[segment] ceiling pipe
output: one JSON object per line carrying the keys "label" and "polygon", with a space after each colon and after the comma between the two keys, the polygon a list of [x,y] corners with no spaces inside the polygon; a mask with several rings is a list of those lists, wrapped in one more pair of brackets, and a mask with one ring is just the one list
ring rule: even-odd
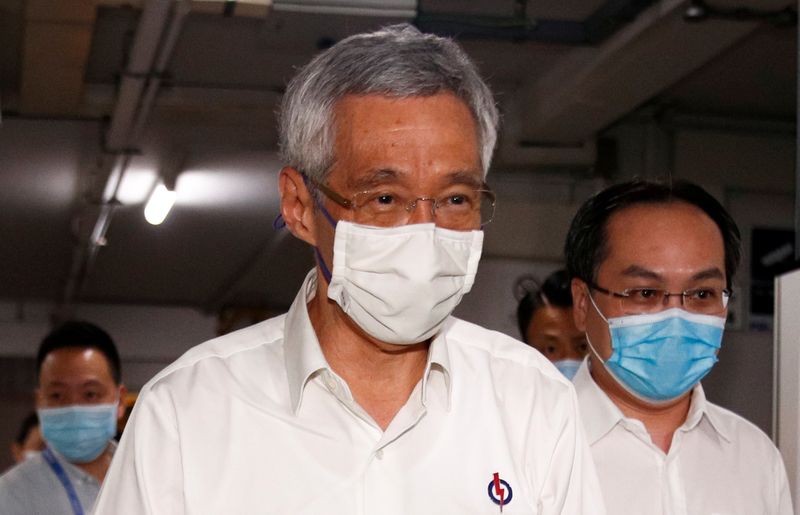
{"label": "ceiling pipe", "polygon": [[118,202],[116,198],[123,177],[132,157],[137,151],[135,147],[152,108],[158,88],[180,32],[185,16],[190,11],[188,2],[182,1],[174,5],[173,0],[150,0],[145,4],[136,33],[129,60],[120,85],[119,94],[103,144],[105,155],[101,168],[108,170],[106,183],[101,196],[100,209],[86,243],[79,244],[74,253],[68,278],[65,286],[59,311],[63,314],[68,312],[76,296],[83,287],[93,266],[99,248],[105,245],[105,237]]}
{"label": "ceiling pipe", "polygon": [[[116,165],[110,175],[103,193],[100,213],[89,242],[89,253],[84,278],[88,276],[99,248],[106,244],[105,236],[118,203],[117,198],[119,187],[133,155],[139,151],[135,147],[138,142],[151,111],[166,68],[175,46],[185,17],[189,10],[188,2],[177,3],[165,34],[164,28],[172,2],[168,0],[155,0],[146,6],[137,33],[133,48],[131,61],[123,78],[120,94],[106,139],[107,151],[116,154]],[[151,11],[146,10],[151,5],[156,5]],[[154,42],[162,41],[159,48]]]}
{"label": "ceiling pipe", "polygon": [[115,106],[105,140],[106,149],[112,152],[125,149],[130,143],[131,130],[147,80],[151,77],[152,71],[167,22],[172,4],[171,0],[151,0],[146,3],[138,25],[130,56],[120,84],[118,100]]}

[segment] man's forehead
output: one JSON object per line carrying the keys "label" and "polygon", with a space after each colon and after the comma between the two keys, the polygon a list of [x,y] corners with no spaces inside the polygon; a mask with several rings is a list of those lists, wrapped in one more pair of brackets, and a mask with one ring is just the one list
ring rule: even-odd
{"label": "man's forehead", "polygon": [[[638,203],[623,207],[612,213],[606,223],[606,236],[634,234],[641,235],[653,234],[654,229],[660,231],[661,236],[672,234],[672,239],[679,241],[679,236],[694,233],[716,232],[721,236],[719,228],[709,215],[697,206],[681,201],[670,201],[672,202]],[[675,221],[686,221],[691,219],[695,224],[676,224]]]}
{"label": "man's forehead", "polygon": [[[382,185],[393,184],[413,185],[416,179],[416,176],[403,169],[383,168],[373,169],[360,174],[349,174],[346,179],[346,184],[350,187],[358,189],[368,189]],[[441,185],[462,184],[472,187],[479,188],[483,183],[480,172],[475,169],[457,169],[436,175]]]}
{"label": "man's forehead", "polygon": [[42,362],[41,371],[44,376],[50,371],[69,372],[72,368],[76,372],[91,369],[104,372],[111,376],[111,365],[106,355],[98,349],[93,347],[75,346],[69,346],[55,349],[47,353]]}
{"label": "man's forehead", "polygon": [[334,162],[328,178],[357,189],[368,189],[374,185],[389,183],[412,183],[423,177],[432,178],[443,184],[463,183],[480,187],[483,175],[474,118],[462,100],[448,93],[398,98],[378,95],[351,95],[343,98],[336,104],[337,120],[335,127]]}
{"label": "man's forehead", "polygon": [[623,208],[611,215],[606,223],[605,254],[604,262],[612,258],[620,267],[619,271],[627,275],[644,277],[660,271],[689,267],[693,269],[710,269],[724,263],[725,248],[721,231],[714,221],[700,208],[684,202],[643,203]]}

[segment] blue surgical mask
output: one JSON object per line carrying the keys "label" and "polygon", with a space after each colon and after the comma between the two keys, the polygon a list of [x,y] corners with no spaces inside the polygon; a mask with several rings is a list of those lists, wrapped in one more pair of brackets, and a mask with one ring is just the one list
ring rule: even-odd
{"label": "blue surgical mask", "polygon": [[563,359],[552,362],[560,372],[571,381],[572,381],[582,363],[582,360],[568,359]]}
{"label": "blue surgical mask", "polygon": [[116,433],[118,402],[111,404],[87,405],[76,405],[58,408],[39,408],[38,413],[42,435],[48,445],[72,463],[87,463],[96,459],[106,448],[110,440]]}
{"label": "blue surgical mask", "polygon": [[603,361],[589,340],[589,346],[614,379],[631,394],[647,402],[658,403],[674,400],[685,394],[707,374],[718,360],[717,353],[720,348],[725,322],[724,317],[691,313],[679,308],[674,308],[655,313],[625,316],[607,319],[599,310],[590,295],[591,303],[608,325],[611,337],[612,353],[608,360]]}

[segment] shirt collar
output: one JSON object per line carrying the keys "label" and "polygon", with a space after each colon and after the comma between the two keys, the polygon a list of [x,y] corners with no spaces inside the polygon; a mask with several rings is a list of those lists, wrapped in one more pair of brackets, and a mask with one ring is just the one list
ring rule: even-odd
{"label": "shirt collar", "polygon": [[615,427],[624,417],[621,411],[597,385],[591,376],[589,368],[589,360],[587,355],[572,381],[578,394],[579,407],[589,445],[594,444]]}
{"label": "shirt collar", "polygon": [[[314,268],[307,275],[300,290],[288,312],[284,328],[284,355],[292,409],[296,414],[301,404],[304,390],[309,378],[321,370],[331,370],[323,354],[308,314],[307,303],[315,296],[317,284],[317,272]],[[427,363],[423,376],[422,393],[422,404],[427,403],[430,391],[450,410],[451,370],[446,338],[446,328],[455,320],[450,318],[436,337],[432,340],[428,354]]]}
{"label": "shirt collar", "polygon": [[[69,475],[76,477],[84,481],[98,483],[96,478],[78,466],[78,465],[71,462],[51,446],[49,446],[50,451],[55,459]],[[116,451],[118,445],[117,441],[112,439],[109,443],[107,447],[103,452],[108,452],[113,457]]]}
{"label": "shirt collar", "polygon": [[710,404],[707,400],[702,386],[699,382],[693,389],[690,407],[686,420],[682,427],[686,431],[692,430],[705,418],[709,423],[715,432],[727,442],[731,442],[731,435],[733,428],[728,426],[724,418],[719,416],[718,412],[709,408]]}
{"label": "shirt collar", "polygon": [[330,368],[322,352],[315,332],[309,318],[307,304],[315,296],[317,283],[317,272],[314,268],[307,275],[298,294],[289,310],[285,320],[284,333],[284,356],[287,374],[292,409],[296,413],[299,408],[305,386],[310,377],[318,371]]}
{"label": "shirt collar", "polygon": [[[583,420],[589,445],[593,445],[625,418],[621,411],[600,388],[592,378],[589,368],[588,356],[577,372],[573,382],[578,394],[581,416]],[[725,421],[714,411],[710,409],[701,384],[699,383],[693,388],[690,406],[685,422],[681,426],[682,431],[689,431],[693,429],[705,418],[716,432],[726,441],[730,442],[731,428],[726,426]]]}
{"label": "shirt collar", "polygon": [[426,368],[423,375],[422,392],[422,403],[427,406],[429,400],[435,396],[449,412],[451,399],[451,377],[452,371],[450,363],[447,341],[447,327],[455,321],[450,317],[435,338],[431,341]]}

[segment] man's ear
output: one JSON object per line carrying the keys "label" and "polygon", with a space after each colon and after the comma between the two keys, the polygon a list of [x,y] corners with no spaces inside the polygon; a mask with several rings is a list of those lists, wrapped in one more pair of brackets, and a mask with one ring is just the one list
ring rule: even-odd
{"label": "man's ear", "polygon": [[293,235],[313,246],[317,246],[314,225],[314,216],[315,208],[313,196],[306,185],[302,175],[299,171],[291,167],[284,167],[279,173],[279,186],[281,202],[281,214],[287,227]]}
{"label": "man's ear", "polygon": [[125,401],[126,396],[128,392],[124,384],[119,384],[119,400],[117,412],[117,422],[123,418],[127,408]]}
{"label": "man's ear", "polygon": [[588,288],[586,284],[583,280],[574,277],[571,282],[571,290],[573,302],[573,316],[576,327],[579,331],[586,331],[586,320],[590,301],[588,297]]}

